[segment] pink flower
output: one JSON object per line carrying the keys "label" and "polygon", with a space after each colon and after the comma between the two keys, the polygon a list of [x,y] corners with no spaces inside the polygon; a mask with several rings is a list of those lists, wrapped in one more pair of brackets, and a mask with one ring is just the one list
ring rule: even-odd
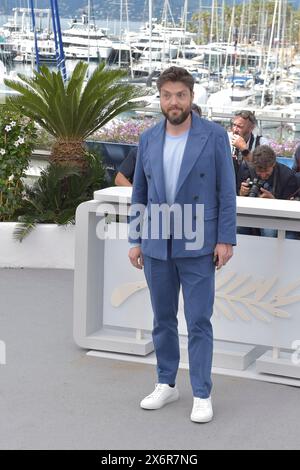
{"label": "pink flower", "polygon": [[102,140],[119,142],[128,143],[137,143],[139,139],[140,134],[145,130],[153,126],[157,121],[153,119],[145,118],[145,119],[138,121],[132,119],[124,122],[117,122],[111,123],[106,126],[93,136],[99,138]]}

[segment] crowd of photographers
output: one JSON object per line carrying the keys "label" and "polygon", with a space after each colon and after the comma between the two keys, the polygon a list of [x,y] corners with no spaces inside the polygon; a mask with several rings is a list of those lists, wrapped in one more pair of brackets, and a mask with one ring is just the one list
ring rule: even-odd
{"label": "crowd of photographers", "polygon": [[242,196],[268,198],[271,199],[300,199],[300,147],[296,150],[294,167],[291,169],[285,165],[277,162],[275,153],[264,137],[255,135],[254,130],[256,126],[256,119],[254,114],[250,111],[240,111],[235,114],[232,123],[232,127],[229,133],[229,138],[232,149],[232,156],[235,170],[237,187],[237,194]]}
{"label": "crowd of photographers", "polygon": [[[296,149],[295,156],[294,165],[292,169],[276,160],[276,155],[272,148],[268,145],[268,141],[261,136],[257,136],[253,133],[256,126],[256,119],[254,114],[250,111],[243,110],[236,113],[233,119],[231,131],[229,133],[229,138],[232,150],[232,155],[236,178],[237,190],[237,196],[254,197],[273,199],[294,200],[300,201],[300,146]],[[272,229],[262,229],[246,227],[238,227],[237,231],[241,234],[268,236],[277,237],[277,231]],[[300,232],[290,231],[286,231],[286,238],[300,239]]]}

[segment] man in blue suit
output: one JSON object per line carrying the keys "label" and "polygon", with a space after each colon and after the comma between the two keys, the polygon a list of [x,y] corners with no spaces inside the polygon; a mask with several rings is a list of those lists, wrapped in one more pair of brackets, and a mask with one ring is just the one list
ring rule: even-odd
{"label": "man in blue suit", "polygon": [[158,379],[154,392],[142,400],[140,406],[145,409],[157,409],[180,398],[175,382],[179,363],[179,343],[177,325],[177,316],[180,285],[183,291],[184,309],[188,332],[188,346],[190,379],[194,397],[191,420],[197,422],[209,422],[213,416],[211,397],[211,372],[213,344],[211,317],[213,311],[215,270],[226,264],[233,254],[232,246],[236,244],[236,194],[234,173],[228,136],[222,127],[201,118],[192,111],[194,79],[184,68],[171,67],[162,73],[157,82],[161,107],[165,119],[141,135],[139,146],[133,186],[129,240],[131,244],[129,257],[133,266],[144,271],[150,293],[154,317],[152,336],[156,354]]}

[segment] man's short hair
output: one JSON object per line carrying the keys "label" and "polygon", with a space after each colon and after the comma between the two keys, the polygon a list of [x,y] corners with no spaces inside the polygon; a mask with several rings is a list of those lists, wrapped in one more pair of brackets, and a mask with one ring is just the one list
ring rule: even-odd
{"label": "man's short hair", "polygon": [[252,161],[254,168],[258,169],[262,169],[264,170],[271,167],[272,166],[276,163],[276,155],[274,151],[270,146],[266,145],[260,145],[255,148],[253,152]]}
{"label": "man's short hair", "polygon": [[164,71],[159,77],[157,80],[157,87],[159,91],[159,93],[162,87],[165,83],[170,81],[173,82],[180,82],[184,83],[190,90],[192,94],[193,93],[194,83],[194,79],[192,75],[185,69],[181,67],[172,66],[164,70]]}
{"label": "man's short hair", "polygon": [[234,117],[242,117],[243,119],[247,119],[253,124],[256,126],[257,124],[257,120],[255,116],[254,112],[253,112],[249,110],[239,110],[234,113]]}

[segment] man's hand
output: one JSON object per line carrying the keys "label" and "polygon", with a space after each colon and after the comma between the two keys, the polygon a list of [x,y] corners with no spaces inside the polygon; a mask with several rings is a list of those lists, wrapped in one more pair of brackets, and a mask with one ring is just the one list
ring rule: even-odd
{"label": "man's hand", "polygon": [[250,188],[247,181],[246,182],[242,182],[241,185],[239,193],[240,196],[248,196],[250,191]]}
{"label": "man's hand", "polygon": [[247,145],[245,141],[241,136],[234,134],[232,140],[232,145],[241,151],[247,149]]}
{"label": "man's hand", "polygon": [[219,269],[223,266],[227,265],[226,264],[233,255],[233,248],[231,244],[228,244],[218,243],[215,248],[214,252],[214,256],[217,257],[218,262],[217,260],[216,268]]}
{"label": "man's hand", "polygon": [[142,256],[141,248],[142,247],[138,246],[130,249],[128,255],[131,263],[134,267],[138,269],[142,269],[144,265],[143,254]]}
{"label": "man's hand", "polygon": [[274,195],[269,191],[263,188],[260,188],[261,194],[259,196],[260,198],[264,198],[275,199]]}

